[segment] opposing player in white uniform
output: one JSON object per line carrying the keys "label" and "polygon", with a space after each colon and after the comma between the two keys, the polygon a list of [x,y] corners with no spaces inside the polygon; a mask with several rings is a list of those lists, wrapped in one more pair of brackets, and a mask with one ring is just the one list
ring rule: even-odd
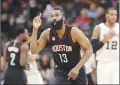
{"label": "opposing player in white uniform", "polygon": [[[85,65],[85,70],[87,75],[88,85],[92,85],[96,84],[96,65],[95,54],[92,54],[92,55],[89,59],[85,64],[84,67]],[[81,50],[81,57],[83,54],[83,50]]]}
{"label": "opposing player in white uniform", "polygon": [[96,26],[93,32],[92,41],[91,41],[93,48],[94,52],[97,51],[97,58],[96,58],[98,62],[97,67],[97,84],[119,84],[119,25],[120,24],[116,23],[117,17],[117,13],[116,9],[112,8],[109,8],[106,13],[106,22],[104,23],[102,23]]}
{"label": "opposing player in white uniform", "polygon": [[38,55],[32,55],[30,51],[28,53],[29,59],[29,63],[30,64],[26,65],[26,70],[25,70],[27,77],[27,83],[30,84],[44,84],[43,81],[42,77],[40,73],[37,68],[39,67],[37,67],[36,58]]}

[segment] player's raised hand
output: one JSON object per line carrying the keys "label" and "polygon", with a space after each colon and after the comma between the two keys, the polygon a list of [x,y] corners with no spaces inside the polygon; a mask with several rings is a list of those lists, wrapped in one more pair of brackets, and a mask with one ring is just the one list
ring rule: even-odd
{"label": "player's raised hand", "polygon": [[110,38],[114,37],[115,35],[115,31],[113,29],[109,31],[108,36]]}
{"label": "player's raised hand", "polygon": [[39,29],[40,25],[41,27],[42,22],[41,17],[41,12],[38,17],[37,15],[33,20],[33,28],[35,29]]}

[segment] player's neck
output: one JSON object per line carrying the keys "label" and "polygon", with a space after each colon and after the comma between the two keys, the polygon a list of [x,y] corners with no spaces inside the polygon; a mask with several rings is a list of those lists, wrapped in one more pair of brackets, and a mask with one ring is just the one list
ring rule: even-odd
{"label": "player's neck", "polygon": [[113,28],[115,23],[114,24],[108,23],[110,22],[105,22],[106,26],[107,26],[112,29]]}

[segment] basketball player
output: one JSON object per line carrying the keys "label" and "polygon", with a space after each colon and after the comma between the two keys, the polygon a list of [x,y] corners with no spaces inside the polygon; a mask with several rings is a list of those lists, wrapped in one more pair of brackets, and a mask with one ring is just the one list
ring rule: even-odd
{"label": "basketball player", "polygon": [[[97,82],[95,80],[96,74],[95,76],[96,72],[96,64],[95,55],[93,53],[92,55],[85,64],[85,67],[88,81],[88,85],[93,85]],[[83,53],[83,52],[81,49],[81,57]]]}
{"label": "basketball player", "polygon": [[[27,80],[24,70],[23,70],[25,65],[27,64],[27,57],[28,59],[27,55],[29,54],[27,54],[29,49],[28,45],[24,43],[27,39],[28,35],[28,31],[26,29],[22,28],[18,28],[16,31],[16,39],[9,42],[5,45],[5,47],[3,59],[2,64],[3,62],[2,67],[2,68],[5,72],[4,83],[4,85],[12,84],[10,85],[16,85],[20,84],[22,85],[26,85],[27,81]],[[6,70],[6,68],[7,64],[8,66]]]}
{"label": "basketball player", "polygon": [[106,22],[104,23],[102,23],[96,26],[93,32],[92,40],[91,42],[93,47],[93,51],[96,52],[97,52],[97,58],[96,58],[98,62],[97,67],[97,83],[100,84],[119,84],[119,24],[117,23],[116,22],[117,17],[117,13],[116,9],[113,8],[109,8],[106,13]]}
{"label": "basketball player", "polygon": [[[48,42],[52,47],[53,54],[55,65],[55,73],[54,71],[55,79],[55,83],[58,84],[72,84],[76,85],[80,84],[81,85],[85,85],[86,83],[86,77],[83,65],[85,64],[85,63],[89,58],[92,54],[92,48],[90,43],[86,36],[84,35],[82,31],[75,27],[69,26],[64,24],[64,21],[65,19],[63,10],[59,8],[55,8],[52,12],[51,21],[51,28],[46,29],[41,35],[39,40],[37,42],[37,34],[40,24],[41,26],[42,21],[40,18],[40,16],[35,17],[33,21],[33,32],[32,34],[30,43],[31,47],[31,52],[34,54],[39,53],[46,45]],[[84,54],[82,58],[81,59],[80,52],[80,48],[83,48],[84,50]]]}
{"label": "basketball player", "polygon": [[[32,55],[30,51],[29,50],[28,55],[29,59],[28,57],[28,63],[25,67],[25,72],[27,76],[27,83],[30,84],[44,84],[43,81],[42,77],[40,73],[37,68],[36,57],[37,59],[38,54],[36,55]],[[30,41],[26,42],[26,43],[30,43],[28,42]]]}

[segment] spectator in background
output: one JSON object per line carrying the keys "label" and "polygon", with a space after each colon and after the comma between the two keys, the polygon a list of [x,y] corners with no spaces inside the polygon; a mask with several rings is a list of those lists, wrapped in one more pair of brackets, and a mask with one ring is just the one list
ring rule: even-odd
{"label": "spectator in background", "polygon": [[79,13],[84,7],[85,9],[85,6],[83,2],[83,0],[74,0],[74,5],[73,10],[74,8],[75,16],[74,15],[75,19],[78,15],[79,17]]}
{"label": "spectator in background", "polygon": [[14,25],[16,17],[15,17],[14,13],[11,13],[9,16],[9,26],[10,24],[11,28],[14,28]]}
{"label": "spectator in background", "polygon": [[100,6],[104,8],[105,10],[109,8],[110,7],[112,7],[112,0],[99,0],[100,2]]}
{"label": "spectator in background", "polygon": [[69,25],[73,25],[72,19],[73,18],[70,17],[66,18],[65,23],[65,24]]}
{"label": "spectator in background", "polygon": [[80,13],[81,13],[81,16],[77,17],[77,19],[75,21],[75,26],[76,26],[83,31],[86,36],[90,39],[90,38],[92,34],[93,26],[94,26],[93,23],[93,19],[92,18],[88,18],[88,10],[85,8],[83,8]]}
{"label": "spectator in background", "polygon": [[51,12],[55,7],[62,8],[60,5],[59,6],[55,0],[51,0],[50,4],[47,4],[45,9],[43,13],[43,18],[44,18],[46,23],[50,23],[51,21],[50,22],[51,18]]}
{"label": "spectator in background", "polygon": [[14,13],[10,13],[9,18],[9,20],[10,30],[8,35],[9,39],[13,39],[15,35],[15,21],[16,17],[15,17]]}
{"label": "spectator in background", "polygon": [[37,14],[38,10],[36,0],[29,0],[29,19],[32,20]]}
{"label": "spectator in background", "polygon": [[80,16],[77,17],[75,21],[75,25],[78,27],[80,27],[81,24],[88,24],[89,22],[88,14],[88,10],[85,8],[83,8],[80,12]]}
{"label": "spectator in background", "polygon": [[50,74],[48,82],[49,80],[49,84],[54,84],[55,83],[54,80],[54,68],[55,64],[53,58],[51,58],[50,61]]}
{"label": "spectator in background", "polygon": [[7,1],[3,1],[2,4],[1,17],[1,31],[7,35],[8,32],[10,31],[9,20],[8,21],[10,10],[9,9],[9,5]]}
{"label": "spectator in background", "polygon": [[54,68],[55,64],[53,58],[51,58],[50,61],[50,67],[52,74],[54,72]]}
{"label": "spectator in background", "polygon": [[41,65],[41,71],[40,71],[43,77],[43,79],[48,81],[48,83],[50,83],[51,77],[50,78],[51,74],[50,65],[50,60],[48,56],[49,55],[44,54],[41,59],[41,63],[40,61]]}
{"label": "spectator in background", "polygon": [[82,0],[84,4],[88,9],[89,7],[92,3],[96,3],[94,4],[99,5],[99,1],[101,0]]}
{"label": "spectator in background", "polygon": [[20,1],[22,0],[8,0],[8,2],[10,5],[11,11],[12,9],[15,13],[16,12],[23,10],[20,8]]}
{"label": "spectator in background", "polygon": [[43,56],[41,58],[41,67],[46,73],[46,70],[50,68],[50,60],[48,56],[49,55],[43,54]]}
{"label": "spectator in background", "polygon": [[57,5],[55,1],[56,0],[51,0],[50,4],[47,4],[45,10],[43,12],[43,23],[41,28],[45,30],[45,29],[50,27],[50,24],[51,12],[56,5]]}
{"label": "spectator in background", "polygon": [[[25,17],[28,18],[28,5],[27,2],[25,2],[25,0],[20,0],[20,6],[22,10],[22,13]],[[27,0],[26,1],[27,1]]]}
{"label": "spectator in background", "polygon": [[[66,2],[65,4],[64,2],[63,8],[65,12],[65,18],[69,18],[69,17],[73,18],[74,16],[74,12],[75,14],[73,7],[73,3],[71,2]],[[67,5],[66,6],[66,4],[67,4]]]}
{"label": "spectator in background", "polygon": [[[47,4],[45,10],[43,12],[43,20],[42,18],[43,22],[42,20],[43,23],[40,30],[42,31],[46,29],[46,28],[50,28],[51,24],[50,26],[51,18],[51,11],[56,7],[63,9],[61,8],[63,7],[56,3],[58,2],[55,0],[51,0],[50,4]],[[40,32],[40,34],[41,34],[41,33]]]}
{"label": "spectator in background", "polygon": [[88,17],[91,18],[97,18],[97,5],[95,3],[91,3],[89,7],[88,13]]}
{"label": "spectator in background", "polygon": [[7,15],[10,11],[9,7],[9,3],[7,1],[3,1],[2,4],[2,8],[1,13],[7,13]]}
{"label": "spectator in background", "polygon": [[115,8],[118,2],[119,4],[119,0],[111,0],[113,8],[114,6]]}
{"label": "spectator in background", "polygon": [[54,8],[54,6],[55,8],[57,4],[56,4],[55,0],[51,0],[50,4],[47,4],[45,9],[43,13],[43,16],[46,20],[47,18],[48,23],[49,21],[51,16],[51,12]]}
{"label": "spectator in background", "polygon": [[97,18],[94,19],[94,24],[97,25],[104,21],[105,21],[105,11],[102,7],[98,7],[97,14]]}
{"label": "spectator in background", "polygon": [[50,4],[47,4],[45,10],[43,12],[43,22],[42,20],[43,23],[41,27],[41,29],[45,30],[46,28],[50,28],[50,24],[51,20],[50,22],[51,18],[50,20],[51,16],[51,11],[56,7],[60,7],[61,8],[63,7],[59,6],[55,0],[50,0]]}
{"label": "spectator in background", "polygon": [[23,27],[27,28],[28,26],[27,27],[27,22],[25,16],[22,14],[21,14],[16,18],[15,23],[15,28],[22,27]]}

